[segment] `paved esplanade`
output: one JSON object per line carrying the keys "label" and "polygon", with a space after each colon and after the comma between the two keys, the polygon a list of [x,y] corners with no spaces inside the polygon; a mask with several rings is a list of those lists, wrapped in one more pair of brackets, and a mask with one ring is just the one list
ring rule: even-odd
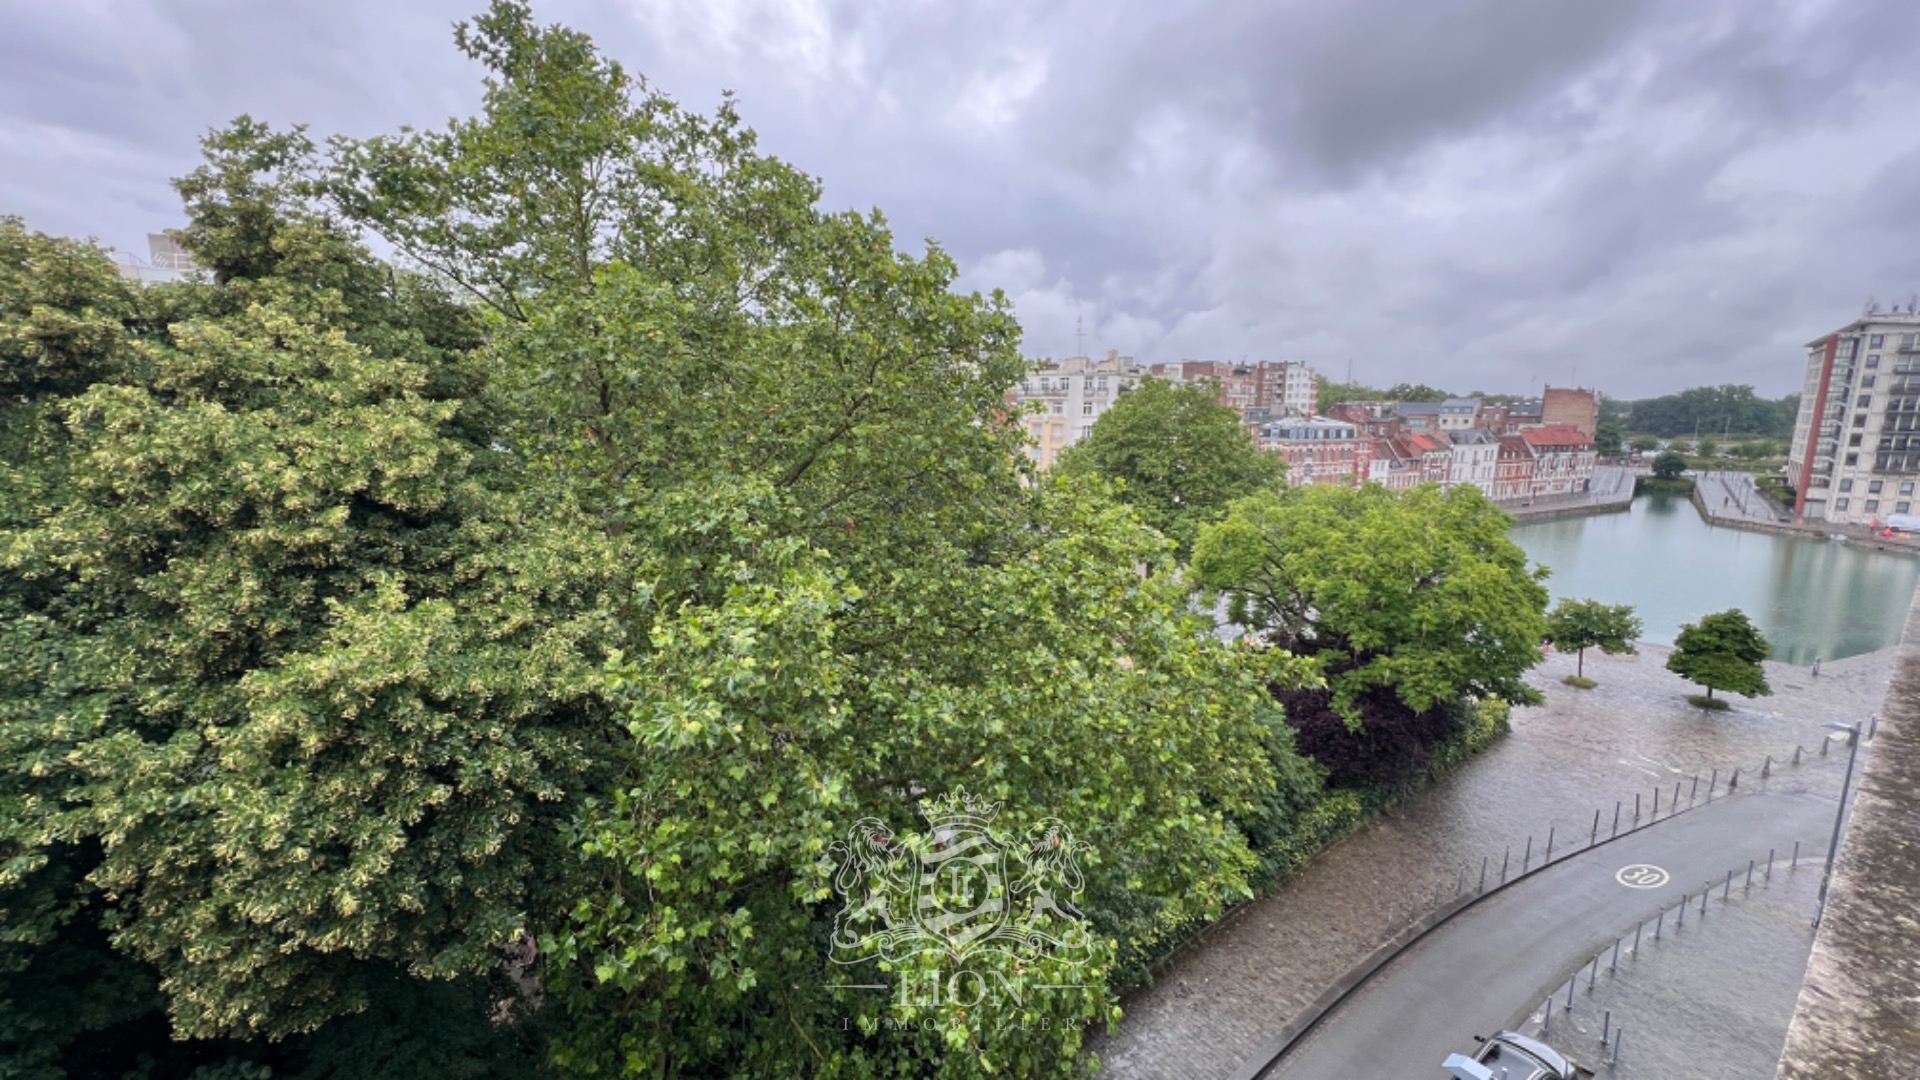
{"label": "paved esplanade", "polygon": [[[1800,839],[1806,850],[1822,848],[1836,808],[1834,799],[1795,787],[1792,791],[1735,795],[1574,856],[1463,911],[1409,948],[1331,1013],[1264,1076],[1273,1080],[1320,1080],[1337,1077],[1393,1078],[1437,1076],[1440,1061],[1450,1052],[1471,1052],[1473,1034],[1488,1034],[1506,1025],[1513,1015],[1565,985],[1570,972],[1633,931],[1635,924],[1678,902],[1684,891],[1697,896],[1708,879],[1719,885],[1729,869],[1745,870],[1749,858],[1764,863],[1770,846],[1784,852],[1775,872],[1785,873],[1785,853]],[[1670,881],[1657,889],[1629,888],[1615,878],[1628,865],[1651,865],[1669,872]],[[1715,919],[1716,889],[1705,918]],[[1573,1057],[1590,1050],[1583,1039]]]}

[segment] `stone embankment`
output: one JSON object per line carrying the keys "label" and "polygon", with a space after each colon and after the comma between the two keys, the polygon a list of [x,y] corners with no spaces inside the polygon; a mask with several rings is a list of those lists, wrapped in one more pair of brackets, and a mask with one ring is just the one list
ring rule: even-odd
{"label": "stone embankment", "polygon": [[1709,524],[1746,530],[1819,539],[1836,538],[1882,550],[1920,555],[1920,535],[1887,537],[1867,526],[1839,525],[1822,522],[1797,522],[1788,511],[1774,503],[1756,487],[1750,474],[1731,472],[1704,472],[1696,475],[1692,503]]}
{"label": "stone embankment", "polygon": [[1624,466],[1596,466],[1588,491],[1564,495],[1542,496],[1529,500],[1499,502],[1500,507],[1521,522],[1531,522],[1615,512],[1626,512],[1633,500],[1634,472]]}
{"label": "stone embankment", "polygon": [[[1917,596],[1878,717],[1872,751],[1861,774],[1850,825],[1845,835],[1778,1073],[1779,1080],[1845,1077],[1849,1080],[1909,1080],[1920,1075],[1920,891],[1920,779],[1920,600]],[[1852,722],[1856,717],[1838,713],[1830,719]]]}

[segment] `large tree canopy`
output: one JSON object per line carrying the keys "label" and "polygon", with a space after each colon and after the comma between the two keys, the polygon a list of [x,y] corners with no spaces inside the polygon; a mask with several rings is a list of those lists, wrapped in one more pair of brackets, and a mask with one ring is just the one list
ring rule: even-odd
{"label": "large tree canopy", "polygon": [[1231,621],[1258,630],[1273,644],[1319,662],[1326,674],[1333,708],[1351,724],[1359,724],[1366,696],[1384,690],[1418,713],[1467,697],[1495,696],[1526,704],[1540,699],[1521,677],[1540,660],[1539,645],[1546,632],[1544,569],[1528,569],[1524,552],[1505,535],[1511,519],[1469,486],[1443,492],[1424,486],[1401,494],[1372,485],[1359,489],[1307,485],[1280,495],[1260,495],[1237,503],[1225,521],[1202,532],[1191,564],[1196,583],[1226,600]]}
{"label": "large tree canopy", "polygon": [[[491,1011],[538,994],[501,976],[503,950],[536,939],[557,1061],[586,1074],[1034,1075],[1082,1069],[1080,1022],[1112,1017],[1112,959],[1243,894],[1254,859],[1237,820],[1281,833],[1315,776],[1272,731],[1265,687],[1302,682],[1285,656],[1218,641],[1191,614],[1171,564],[1171,545],[1085,481],[1031,482],[1004,400],[1025,367],[1004,300],[954,294],[955,266],[937,249],[903,256],[878,217],[821,212],[816,181],[759,152],[729,109],[701,118],[644,89],[579,36],[502,0],[458,34],[488,76],[483,112],[437,132],[315,146],[244,118],[207,140],[207,166],[179,183],[190,221],[180,235],[210,279],[132,292],[96,250],[0,227],[0,980],[91,969],[124,992],[27,1034],[55,1059],[158,1006],[181,1039],[271,1037],[296,1070],[358,1060],[369,1073],[469,1051],[355,1055],[357,1014],[416,1015],[451,1003]],[[1043,960],[993,969],[1014,984],[1079,984],[1023,1011],[861,998],[825,954],[836,911],[832,844],[865,818],[912,838],[921,804],[964,790],[992,800],[1015,826],[1057,818],[1086,843],[1084,907],[1100,938],[1070,980]],[[516,1025],[417,1025],[419,1038],[485,1040]],[[421,273],[379,263],[346,228],[373,229]],[[26,985],[0,981],[0,1015]]]}
{"label": "large tree canopy", "polygon": [[1069,475],[1095,474],[1120,482],[1120,499],[1135,509],[1144,520],[1174,540],[1182,553],[1188,552],[1200,529],[1223,516],[1231,502],[1262,490],[1278,490],[1285,468],[1280,457],[1257,449],[1234,409],[1216,402],[1211,384],[1176,385],[1150,378],[1125,395],[1095,423],[1089,435],[1066,451],[1056,468]]}

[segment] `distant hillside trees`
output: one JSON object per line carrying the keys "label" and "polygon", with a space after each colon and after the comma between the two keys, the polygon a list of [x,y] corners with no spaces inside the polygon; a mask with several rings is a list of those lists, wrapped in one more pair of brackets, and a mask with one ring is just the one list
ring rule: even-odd
{"label": "distant hillside trees", "polygon": [[1797,393],[1771,400],[1758,397],[1751,386],[1733,384],[1710,387],[1694,387],[1672,395],[1629,402],[1628,429],[1665,437],[1716,434],[1750,435],[1784,439],[1790,436],[1800,400]]}

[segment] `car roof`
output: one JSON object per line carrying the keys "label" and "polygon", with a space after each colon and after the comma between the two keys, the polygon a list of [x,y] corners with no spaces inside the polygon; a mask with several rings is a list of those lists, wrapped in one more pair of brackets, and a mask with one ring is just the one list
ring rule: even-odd
{"label": "car roof", "polygon": [[1571,1075],[1571,1067],[1566,1058],[1551,1047],[1539,1041],[1516,1032],[1504,1031],[1496,1034],[1491,1041],[1504,1042],[1538,1059],[1543,1063],[1556,1070],[1561,1075]]}

